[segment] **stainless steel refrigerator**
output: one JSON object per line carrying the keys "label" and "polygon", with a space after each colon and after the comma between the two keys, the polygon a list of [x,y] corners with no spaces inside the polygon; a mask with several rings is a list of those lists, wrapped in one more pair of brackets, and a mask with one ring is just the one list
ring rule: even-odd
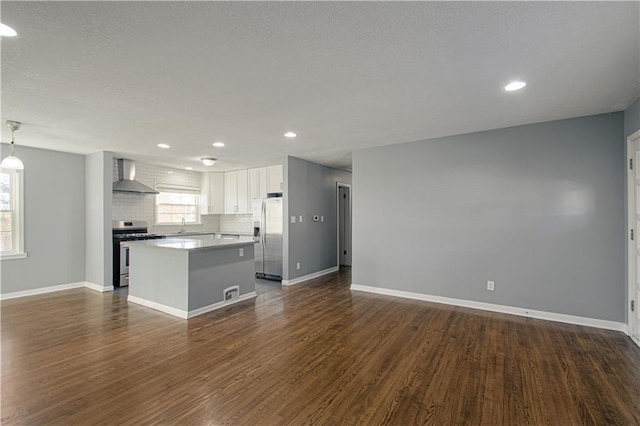
{"label": "stainless steel refrigerator", "polygon": [[273,197],[260,200],[253,200],[252,205],[255,247],[255,255],[256,277],[277,280],[282,280],[283,220],[283,203],[281,197]]}

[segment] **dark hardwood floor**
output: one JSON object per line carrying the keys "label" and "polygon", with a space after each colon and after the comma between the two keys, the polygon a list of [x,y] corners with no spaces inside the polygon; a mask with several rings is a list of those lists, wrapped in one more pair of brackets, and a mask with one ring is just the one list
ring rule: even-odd
{"label": "dark hardwood floor", "polygon": [[223,424],[353,424],[434,425],[465,424],[503,425],[640,424],[640,349],[621,333],[351,291],[349,268],[308,283],[269,291],[252,300],[186,321],[131,303],[110,293],[100,294],[84,288],[1,302],[1,322],[1,424],[119,425],[158,424],[218,425]]}

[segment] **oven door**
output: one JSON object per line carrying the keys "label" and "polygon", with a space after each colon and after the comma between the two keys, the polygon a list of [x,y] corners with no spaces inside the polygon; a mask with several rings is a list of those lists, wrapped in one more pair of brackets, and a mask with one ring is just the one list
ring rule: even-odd
{"label": "oven door", "polygon": [[128,242],[121,242],[120,245],[120,287],[128,286],[129,282],[129,246]]}

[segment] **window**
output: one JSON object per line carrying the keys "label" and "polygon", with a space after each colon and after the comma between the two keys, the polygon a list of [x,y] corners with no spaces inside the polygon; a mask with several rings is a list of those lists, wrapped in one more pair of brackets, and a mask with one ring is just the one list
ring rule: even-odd
{"label": "window", "polygon": [[199,223],[199,192],[191,191],[181,191],[179,192],[174,189],[167,189],[157,188],[160,192],[156,197],[156,224],[181,224],[184,218],[185,223],[191,223],[189,224]]}
{"label": "window", "polygon": [[2,259],[22,258],[26,257],[24,252],[23,235],[23,196],[22,171],[4,169],[0,169],[0,255]]}

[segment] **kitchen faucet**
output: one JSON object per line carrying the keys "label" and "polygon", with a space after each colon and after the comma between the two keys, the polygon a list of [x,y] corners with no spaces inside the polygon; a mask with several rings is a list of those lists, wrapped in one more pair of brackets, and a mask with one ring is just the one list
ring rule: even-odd
{"label": "kitchen faucet", "polygon": [[181,226],[181,230],[178,232],[182,233],[186,232],[186,227],[185,218],[183,217],[181,221],[182,225]]}

